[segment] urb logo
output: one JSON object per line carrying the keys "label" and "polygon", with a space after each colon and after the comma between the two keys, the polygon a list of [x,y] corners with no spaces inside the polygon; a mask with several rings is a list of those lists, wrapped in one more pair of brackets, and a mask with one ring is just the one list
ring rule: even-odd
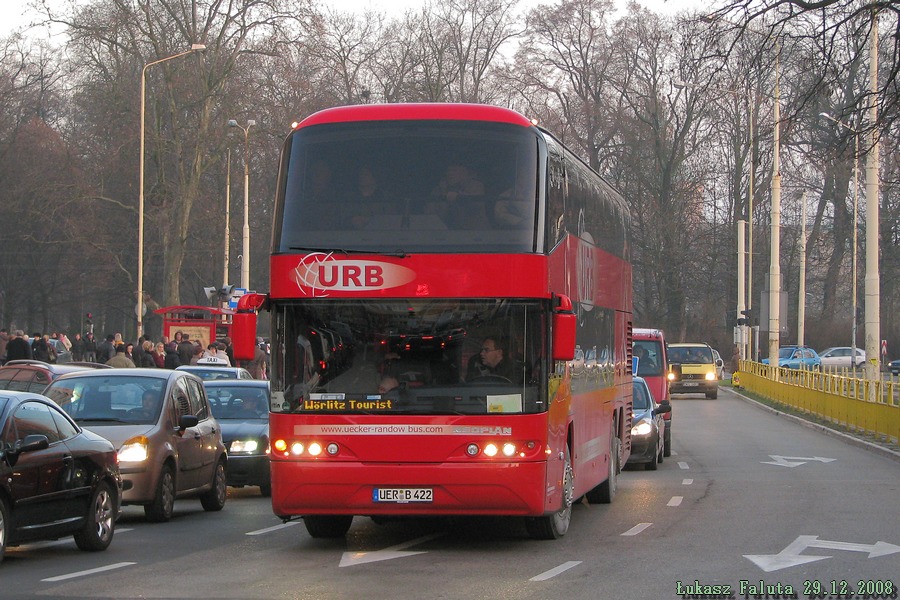
{"label": "urb logo", "polygon": [[334,257],[333,253],[313,253],[305,256],[294,271],[294,279],[302,293],[315,297],[327,297],[331,291],[363,291],[383,289],[401,286],[415,279],[415,272],[399,265],[375,261],[347,259],[343,260]]}

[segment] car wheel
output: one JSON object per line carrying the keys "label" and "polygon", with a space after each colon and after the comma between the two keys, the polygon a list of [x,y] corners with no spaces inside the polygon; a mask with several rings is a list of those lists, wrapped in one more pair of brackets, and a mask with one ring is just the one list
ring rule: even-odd
{"label": "car wheel", "polygon": [[7,545],[7,540],[9,533],[9,528],[11,525],[8,506],[4,498],[0,497],[0,562],[2,562]]}
{"label": "car wheel", "polygon": [[663,457],[671,457],[671,431],[670,427],[666,427],[664,436],[663,453]]}
{"label": "car wheel", "polygon": [[557,539],[565,535],[571,523],[572,506],[574,499],[574,477],[568,445],[566,445],[564,453],[563,479],[562,492],[562,506],[560,510],[550,515],[526,519],[526,528],[530,536],[535,539]]}
{"label": "car wheel", "polygon": [[79,549],[89,551],[101,551],[106,549],[113,539],[115,527],[115,510],[116,502],[115,497],[108,482],[102,480],[93,492],[86,516],[86,520],[82,529],[74,534],[75,543]]}
{"label": "car wheel", "polygon": [[[660,449],[659,454],[655,454],[651,460],[645,464],[645,469],[650,471],[654,471],[658,470],[659,455],[660,457],[661,453]],[[658,438],[654,447],[658,448],[659,444]]]}
{"label": "car wheel", "polygon": [[214,471],[212,486],[210,490],[200,497],[201,504],[205,511],[219,511],[224,508],[227,496],[227,486],[224,460],[219,460]]}
{"label": "car wheel", "polygon": [[170,520],[172,516],[174,508],[175,493],[175,477],[171,466],[167,463],[162,469],[155,494],[152,502],[144,507],[145,515],[147,519],[153,522],[165,522]]}
{"label": "car wheel", "polygon": [[352,522],[352,515],[308,515],[303,517],[304,523],[310,536],[314,538],[335,538],[342,537],[346,534],[350,527]]}
{"label": "car wheel", "polygon": [[717,390],[714,390],[714,391],[706,393],[706,398],[709,399],[717,399]]}

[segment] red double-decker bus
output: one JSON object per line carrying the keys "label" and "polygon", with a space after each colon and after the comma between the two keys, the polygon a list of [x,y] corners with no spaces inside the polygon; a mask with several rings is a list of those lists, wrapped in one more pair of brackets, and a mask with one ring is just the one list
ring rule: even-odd
{"label": "red double-decker bus", "polygon": [[234,319],[235,354],[249,354],[258,309],[271,313],[272,347],[270,436],[273,511],[286,520],[301,515],[312,537],[338,537],[348,532],[353,516],[503,515],[524,517],[532,537],[553,539],[566,534],[576,498],[609,503],[615,494],[617,473],[630,454],[632,277],[629,256],[629,215],[621,195],[554,137],[514,111],[484,105],[400,104],[341,107],[318,112],[295,126],[284,144],[276,196],[270,294],[243,296]]}

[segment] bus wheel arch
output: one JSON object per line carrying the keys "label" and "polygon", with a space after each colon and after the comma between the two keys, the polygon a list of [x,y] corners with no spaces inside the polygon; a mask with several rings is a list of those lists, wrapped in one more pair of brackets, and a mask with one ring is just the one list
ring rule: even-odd
{"label": "bus wheel arch", "polygon": [[570,449],[571,443],[571,429],[564,448],[563,457],[562,490],[562,505],[559,510],[551,514],[538,517],[530,517],[525,520],[527,530],[530,536],[535,539],[547,540],[561,538],[566,534],[571,524],[572,512],[572,507],[574,503],[574,470],[572,464],[572,457]]}

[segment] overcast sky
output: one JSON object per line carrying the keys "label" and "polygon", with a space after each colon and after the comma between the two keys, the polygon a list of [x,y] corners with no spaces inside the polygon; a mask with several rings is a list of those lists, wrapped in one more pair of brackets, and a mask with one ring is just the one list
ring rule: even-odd
{"label": "overcast sky", "polygon": [[[325,0],[340,10],[357,11],[361,12],[369,8],[392,15],[400,15],[409,9],[416,9],[424,4],[423,0]],[[0,0],[0,35],[4,35],[17,28],[33,23],[36,19],[37,15],[27,7],[29,3],[22,0]],[[671,14],[684,9],[706,5],[700,0],[638,0],[638,4],[642,4],[657,12]],[[559,0],[521,0],[520,6],[524,9],[540,4],[552,4]],[[615,0],[623,6],[627,0]]]}

